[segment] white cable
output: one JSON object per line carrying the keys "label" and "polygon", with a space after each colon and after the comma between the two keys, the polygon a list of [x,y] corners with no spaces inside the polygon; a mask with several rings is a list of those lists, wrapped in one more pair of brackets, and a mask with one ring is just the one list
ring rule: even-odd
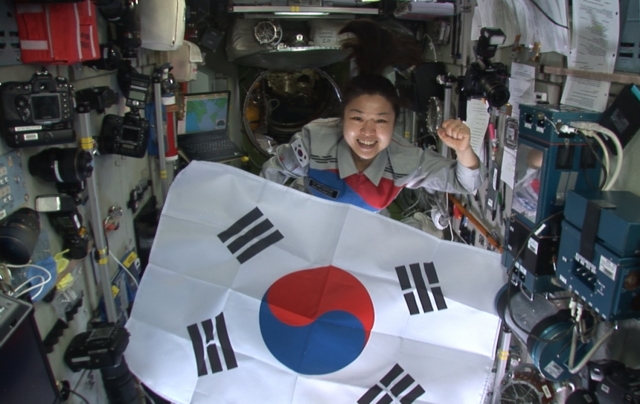
{"label": "white cable", "polygon": [[38,275],[35,276],[29,279],[29,282],[33,281],[36,278],[40,278],[43,280],[38,284],[34,285],[22,291],[14,297],[18,298],[33,290],[37,288],[41,288],[40,289],[35,295],[30,298],[34,299],[40,295],[44,289],[44,287],[47,283],[42,276]]}
{"label": "white cable", "polygon": [[39,282],[43,282],[45,278],[41,275],[36,275],[28,279],[21,284],[14,288],[14,294],[19,292],[17,291],[29,284],[33,281],[38,279],[38,278],[42,280]]}
{"label": "white cable", "polygon": [[589,130],[601,133],[605,135],[614,143],[617,152],[616,167],[613,174],[603,189],[606,190],[610,190],[616,181],[621,171],[623,159],[623,148],[621,143],[616,134],[610,130],[594,122],[571,122],[570,125],[580,129]]}
{"label": "white cable", "polygon": [[41,266],[33,264],[14,265],[10,264],[6,264],[7,267],[12,268],[24,268],[33,267],[41,270],[46,274],[46,278],[40,275],[35,275],[25,282],[17,287],[16,290],[24,286],[33,280],[37,278],[41,278],[42,280],[40,283],[20,292],[16,297],[19,297],[32,290],[36,288],[40,287],[40,290],[31,298],[34,299],[41,294],[44,289],[44,287],[52,278],[51,272],[45,268]]}
{"label": "white cable", "polygon": [[118,259],[110,250],[109,253],[116,262],[129,276],[134,282],[134,284],[137,286],[135,287],[139,287],[139,284],[135,277],[131,273]]}
{"label": "white cable", "polygon": [[603,189],[606,189],[606,185],[610,183],[610,159],[609,155],[608,150],[601,137],[594,132],[589,130],[582,131],[587,136],[595,139],[603,151],[603,154],[605,166],[605,172],[607,177],[607,183]]}
{"label": "white cable", "polygon": [[587,363],[596,352],[607,339],[613,334],[614,330],[615,329],[611,328],[595,343],[589,351],[583,358],[575,367],[568,369],[571,374],[577,374]]}
{"label": "white cable", "polygon": [[437,62],[437,56],[435,48],[435,45],[432,39],[429,35],[425,33],[424,35],[429,39],[430,43],[430,45],[429,45],[433,53],[434,58],[434,62]]}
{"label": "white cable", "polygon": [[573,327],[572,334],[571,342],[568,361],[567,366],[571,369],[574,365],[576,349],[578,337],[578,332],[576,327]]}

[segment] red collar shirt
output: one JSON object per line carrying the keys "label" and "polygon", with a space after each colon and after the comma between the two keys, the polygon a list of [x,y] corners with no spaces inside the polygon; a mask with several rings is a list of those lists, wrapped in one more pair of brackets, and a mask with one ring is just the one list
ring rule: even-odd
{"label": "red collar shirt", "polygon": [[386,208],[398,195],[402,188],[425,188],[430,190],[452,193],[473,193],[482,183],[480,169],[470,169],[452,159],[448,159],[430,150],[426,150],[413,146],[406,139],[395,135],[388,147],[377,155],[369,166],[362,172],[358,172],[349,147],[342,135],[342,122],[338,118],[314,120],[293,136],[289,144],[284,144],[277,147],[275,155],[264,164],[260,175],[267,179],[283,184],[291,178],[295,179],[303,178],[305,191],[321,198],[352,204],[376,212]]}

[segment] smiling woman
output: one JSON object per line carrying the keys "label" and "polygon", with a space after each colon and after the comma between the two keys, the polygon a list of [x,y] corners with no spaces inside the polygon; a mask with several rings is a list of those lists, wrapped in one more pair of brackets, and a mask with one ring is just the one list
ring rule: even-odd
{"label": "smiling woman", "polygon": [[351,51],[351,56],[355,61],[360,73],[351,80],[344,92],[341,118],[316,120],[306,125],[292,137],[290,143],[278,146],[274,156],[262,166],[261,176],[282,184],[291,178],[304,180],[304,190],[321,198],[348,203],[376,212],[386,208],[395,198],[403,187],[414,188],[421,187],[437,191],[460,193],[473,193],[481,183],[479,160],[470,147],[470,130],[461,121],[451,120],[444,122],[437,132],[442,142],[456,151],[458,161],[447,159],[432,151],[415,147],[403,138],[394,135],[394,126],[403,104],[394,85],[379,73],[389,65],[411,66],[420,63],[420,49],[409,38],[397,36],[373,21],[356,19],[345,26],[340,33],[350,33],[352,38],[342,46]]}

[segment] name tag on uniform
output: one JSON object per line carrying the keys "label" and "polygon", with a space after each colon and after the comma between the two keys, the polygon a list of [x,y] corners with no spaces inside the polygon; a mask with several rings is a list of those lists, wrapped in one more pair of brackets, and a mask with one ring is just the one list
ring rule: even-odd
{"label": "name tag on uniform", "polygon": [[333,199],[337,199],[339,192],[338,190],[331,188],[324,184],[320,183],[313,179],[309,179],[309,187],[322,194],[328,197]]}

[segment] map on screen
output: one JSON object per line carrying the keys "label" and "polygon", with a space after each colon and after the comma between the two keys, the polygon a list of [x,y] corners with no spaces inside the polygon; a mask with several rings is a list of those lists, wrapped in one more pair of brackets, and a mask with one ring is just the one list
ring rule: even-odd
{"label": "map on screen", "polygon": [[229,111],[229,92],[216,92],[214,93],[192,94],[185,95],[185,133],[189,133],[219,130],[225,130],[227,126],[228,115]]}

